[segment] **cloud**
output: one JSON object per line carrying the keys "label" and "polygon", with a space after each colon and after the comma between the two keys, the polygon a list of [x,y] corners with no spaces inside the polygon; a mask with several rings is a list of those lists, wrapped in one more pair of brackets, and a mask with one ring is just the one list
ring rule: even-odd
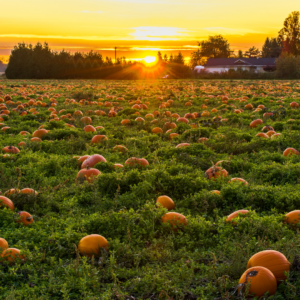
{"label": "cloud", "polygon": [[145,26],[141,26],[139,27],[135,27],[131,28],[135,30],[136,31],[130,34],[130,35],[134,37],[137,40],[160,41],[163,40],[178,40],[184,36],[188,36],[187,32],[190,32],[187,30],[182,28],[172,27],[165,27]]}
{"label": "cloud", "polygon": [[207,27],[202,29],[219,34],[236,35],[243,35],[241,36],[251,33],[263,33],[261,32],[250,29],[242,28],[235,28],[217,27]]}
{"label": "cloud", "polygon": [[105,13],[102,11],[96,11],[82,10],[83,11],[79,11],[79,13],[89,13],[96,14]]}

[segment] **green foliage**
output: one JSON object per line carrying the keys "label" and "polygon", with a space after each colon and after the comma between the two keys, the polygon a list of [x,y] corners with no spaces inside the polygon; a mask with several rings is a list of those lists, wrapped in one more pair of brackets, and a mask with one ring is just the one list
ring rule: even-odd
{"label": "green foliage", "polygon": [[[300,208],[300,156],[285,157],[281,154],[288,146],[299,150],[299,110],[290,108],[300,88],[300,83],[291,81],[202,81],[195,80],[145,81],[69,81],[47,80],[42,81],[2,80],[0,84],[0,99],[9,94],[14,102],[28,103],[21,94],[26,90],[31,99],[43,98],[43,102],[50,103],[49,98],[56,98],[57,117],[71,115],[60,121],[51,121],[49,107],[36,106],[26,107],[28,114],[22,117],[12,109],[16,105],[6,105],[11,112],[3,122],[11,130],[0,132],[0,149],[10,145],[19,147],[20,153],[5,157],[0,154],[0,195],[11,189],[33,188],[38,194],[15,194],[7,195],[14,203],[15,211],[0,206],[0,237],[7,240],[10,247],[20,249],[27,259],[10,265],[0,257],[0,299],[127,299],[238,299],[233,293],[250,257],[259,251],[273,249],[282,252],[293,265],[288,279],[279,285],[274,299],[299,299],[300,280],[297,259],[300,244],[299,225],[291,226],[284,222],[284,214]],[[94,165],[101,173],[92,183],[75,181],[80,168],[79,156],[102,154],[108,162]],[[108,240],[109,251],[101,249],[99,257],[92,259],[79,254],[78,247],[79,240],[89,234],[100,234]],[[174,211],[187,217],[187,224],[173,231],[170,224],[162,223],[161,219],[168,209],[156,206],[156,198],[162,195],[170,196],[176,205]],[[107,96],[126,98],[120,104],[117,117],[97,116],[95,110],[104,109],[107,113],[109,108],[87,103],[80,105],[78,101],[102,98],[106,101],[118,101]],[[93,127],[101,126],[105,128],[93,133],[85,132],[79,118],[71,119],[75,110],[81,110],[84,116],[91,115]],[[204,173],[216,163],[228,172],[228,177],[209,180]],[[197,112],[197,118],[185,124],[166,116],[166,110],[183,116],[189,112]],[[33,224],[26,226],[16,222],[17,211],[28,211],[34,218]],[[154,125],[148,119],[142,124],[134,121],[137,110],[143,118],[157,110],[161,113]],[[275,138],[260,138],[256,136],[267,124],[282,136]],[[124,164],[130,157],[145,158],[150,164],[146,167],[131,167]],[[226,216],[239,209],[249,209],[249,214],[238,217],[235,223],[226,222]],[[32,134],[42,125],[49,131],[40,142],[31,142]],[[134,110],[126,100],[148,101],[148,109]],[[180,135],[171,141],[164,125],[169,120],[178,126],[170,131]],[[109,139],[104,143],[90,144],[94,134],[105,134]],[[257,112],[243,108],[247,102],[256,107],[263,104],[267,109]],[[161,103],[156,97],[175,101],[170,107],[158,109]],[[251,121],[260,117],[264,123],[256,128],[250,129]],[[230,178],[244,178],[249,184],[229,183]],[[116,145],[123,145],[129,150],[123,153],[112,151]],[[201,117],[203,103],[211,114],[208,118]],[[128,127],[120,124],[123,118],[130,118],[133,122]],[[164,134],[152,134],[153,126],[163,128]],[[274,118],[262,117],[266,111],[274,113]],[[179,143],[189,143],[189,147],[175,148]],[[75,99],[77,103],[65,104],[66,98]],[[28,110],[35,107],[39,114],[34,115]],[[188,108],[184,105],[188,98],[193,105]],[[234,109],[244,109],[243,113],[235,114]],[[209,138],[204,143],[197,142],[202,137]],[[229,98],[226,104],[221,101],[224,95]],[[29,135],[21,136],[20,131],[29,131]],[[72,123],[76,128],[69,128],[64,123]],[[24,147],[17,146],[20,141],[27,143]],[[248,96],[246,102],[240,102],[243,96]],[[115,168],[115,164],[123,164],[123,168]],[[213,124],[220,114],[222,119]],[[82,59],[77,52],[78,63]],[[218,113],[210,112],[217,107]],[[221,194],[211,192],[217,189]]]}

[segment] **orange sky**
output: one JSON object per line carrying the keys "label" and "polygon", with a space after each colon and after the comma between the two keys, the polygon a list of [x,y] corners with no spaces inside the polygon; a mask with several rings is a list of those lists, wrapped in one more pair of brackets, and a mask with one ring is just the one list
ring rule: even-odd
{"label": "orange sky", "polygon": [[233,50],[245,50],[254,45],[260,48],[266,37],[276,37],[278,32],[282,27],[283,22],[290,12],[299,9],[299,0],[288,0],[284,1],[274,0],[253,0],[249,3],[238,0],[98,0],[54,0],[50,1],[34,0],[14,0],[1,3],[0,55],[9,55],[11,49],[19,42],[34,43],[47,41],[52,49],[58,50],[65,49],[72,51],[78,51],[100,50],[103,55],[114,57],[113,47],[118,46],[118,56],[125,56],[129,58],[142,58],[148,55],[156,55],[157,51],[161,50],[163,54],[181,51],[186,57],[195,49],[198,41],[205,39],[210,35],[223,34],[229,41]]}

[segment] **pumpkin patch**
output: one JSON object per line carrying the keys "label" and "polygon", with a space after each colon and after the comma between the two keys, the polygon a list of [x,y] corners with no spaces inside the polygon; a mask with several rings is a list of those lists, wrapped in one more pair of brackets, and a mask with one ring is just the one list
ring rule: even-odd
{"label": "pumpkin patch", "polygon": [[1,134],[0,179],[0,298],[65,299],[236,299],[240,292],[242,297],[260,297],[267,293],[279,299],[297,299],[300,286],[300,263],[297,257],[300,243],[299,227],[300,213],[300,173],[299,142],[300,120],[299,101],[300,83],[295,81],[241,80],[186,80],[112,81],[107,73],[107,80],[12,80],[0,79]]}

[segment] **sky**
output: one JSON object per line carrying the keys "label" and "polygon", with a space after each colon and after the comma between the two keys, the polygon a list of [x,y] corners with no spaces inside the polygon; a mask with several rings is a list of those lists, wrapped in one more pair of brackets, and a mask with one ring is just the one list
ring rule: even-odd
{"label": "sky", "polygon": [[261,47],[267,37],[276,37],[278,32],[282,28],[285,18],[293,11],[300,9],[299,0],[253,0],[249,2],[238,0],[50,0],[11,0],[1,1],[0,38],[0,56],[9,55],[12,48],[19,42],[32,43],[47,41],[53,50],[86,51],[92,50],[99,51],[105,56],[114,57],[114,47],[117,46],[117,55],[126,57],[130,59],[136,59],[151,55],[155,55],[159,50],[164,54],[178,53],[179,49],[187,58],[197,47],[197,42],[206,39],[211,35],[222,34],[229,42],[233,50],[247,50],[252,46]]}

